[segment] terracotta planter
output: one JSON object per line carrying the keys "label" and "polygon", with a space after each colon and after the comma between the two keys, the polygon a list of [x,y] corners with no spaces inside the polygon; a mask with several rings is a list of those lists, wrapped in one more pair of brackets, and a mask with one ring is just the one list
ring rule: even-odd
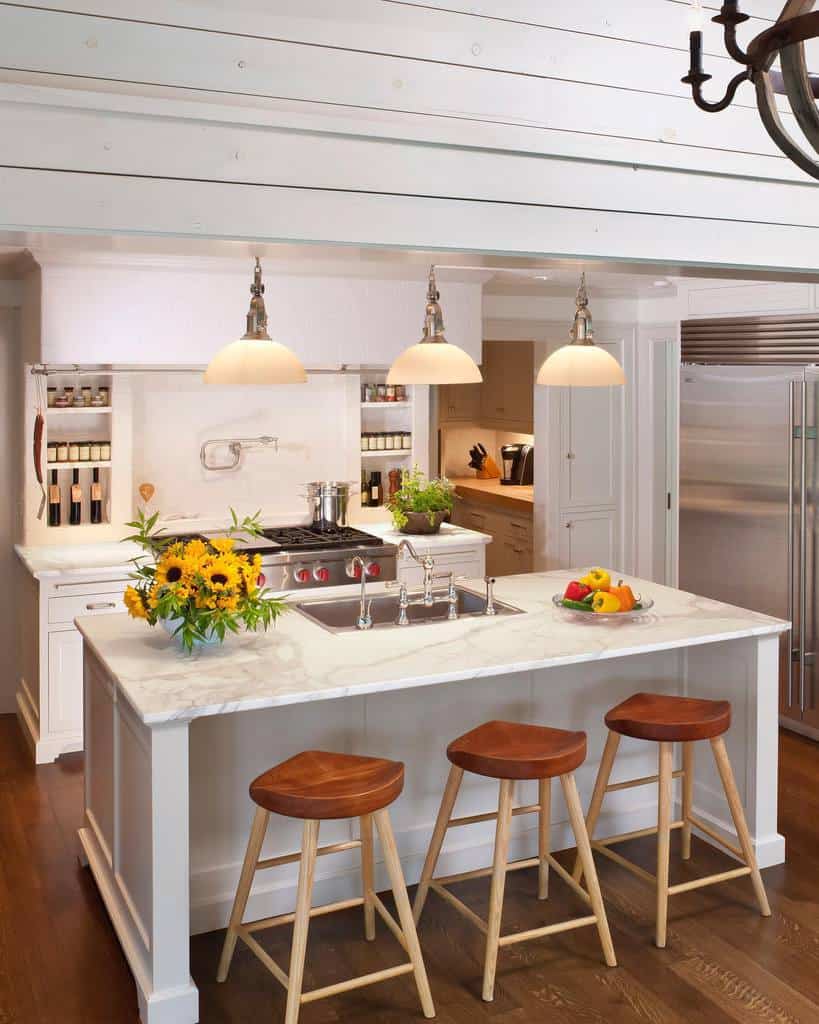
{"label": "terracotta planter", "polygon": [[410,512],[406,513],[408,521],[405,526],[400,529],[400,533],[415,535],[428,535],[438,533],[442,523],[449,520],[450,514],[446,509],[433,513],[434,518],[431,523],[429,513]]}

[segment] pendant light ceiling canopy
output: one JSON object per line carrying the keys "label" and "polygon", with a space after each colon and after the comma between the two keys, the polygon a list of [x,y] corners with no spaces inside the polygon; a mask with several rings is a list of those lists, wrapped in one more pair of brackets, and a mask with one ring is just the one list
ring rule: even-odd
{"label": "pendant light ceiling canopy", "polygon": [[541,366],[536,381],[538,385],[580,387],[595,387],[625,385],[625,376],[622,368],[615,358],[594,343],[592,316],[588,306],[588,296],[583,273],[577,294],[575,319],[570,330],[571,342],[552,353]]}
{"label": "pendant light ceiling canopy", "polygon": [[240,339],[225,346],[213,357],[204,374],[204,381],[209,384],[251,386],[304,383],[307,379],[306,371],[300,360],[284,345],[271,339],[267,330],[268,320],[263,296],[264,290],[260,261],[257,256],[253,282],[250,288],[252,298],[247,316],[246,332]]}
{"label": "pendant light ceiling canopy", "polygon": [[430,270],[422,341],[403,351],[392,365],[387,377],[387,384],[446,384],[479,383],[483,380],[480,369],[468,353],[458,346],[448,343],[444,335],[443,315],[438,301],[440,297],[436,284],[433,265]]}

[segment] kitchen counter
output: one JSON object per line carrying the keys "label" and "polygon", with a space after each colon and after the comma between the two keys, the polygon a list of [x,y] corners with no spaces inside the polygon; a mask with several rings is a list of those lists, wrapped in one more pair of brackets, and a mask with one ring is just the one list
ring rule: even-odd
{"label": "kitchen counter", "polygon": [[[630,581],[656,605],[640,619],[613,621],[571,616],[550,603],[574,573],[562,572],[500,578],[495,593],[526,613],[333,635],[292,611],[268,634],[232,637],[221,647],[205,647],[188,657],[166,633],[120,614],[76,620],[84,638],[86,809],[80,842],[134,975],[143,1024],[194,1024],[198,1019],[198,992],[190,976],[189,935],[225,927],[254,809],[246,791],[251,778],[306,748],[399,758],[406,766],[406,789],[390,810],[407,883],[417,882],[447,776],[446,746],[453,738],[489,719],[536,722],[587,731],[588,759],[576,772],[584,803],[589,797],[606,737],[603,718],[609,708],[639,690],[731,700],[734,721],[726,739],[759,862],[763,868],[784,860],[784,839],[777,831],[778,700],[780,639],[788,623],[645,581]],[[722,796],[715,786],[707,743],[698,745],[692,811],[716,834],[737,843]],[[492,863],[492,821],[485,821],[447,838],[438,867],[443,875],[466,871]],[[596,828],[599,837],[644,829],[656,822],[656,804],[641,789],[626,789],[607,804]],[[315,903],[348,899],[360,890],[355,851],[323,859],[316,868]],[[254,888],[245,919],[251,920],[293,911],[296,873],[288,870],[266,873]],[[497,807],[497,782],[474,775],[459,796],[458,814],[479,815]],[[262,857],[279,857],[299,848],[301,821],[278,817],[267,835]],[[531,858],[538,848],[537,819],[515,817],[509,859]],[[628,742],[627,778],[656,773],[656,744]],[[563,803],[554,801],[550,828],[553,851],[573,845]],[[322,822],[322,843],[344,842],[356,836],[356,822]],[[536,783],[518,785],[517,802],[528,805],[537,799]],[[376,889],[384,888],[383,864],[377,865]]]}
{"label": "kitchen counter", "polygon": [[[95,544],[29,546],[15,545],[15,551],[23,564],[35,579],[41,580],[59,577],[87,577],[90,572],[96,574],[122,573],[132,570],[131,559],[144,553],[137,545],[129,542],[104,542]],[[439,550],[490,543],[491,538],[480,532],[444,523],[439,534],[428,536],[408,537],[419,552]],[[356,528],[383,538],[387,544],[397,544],[406,536],[395,531],[390,523],[355,523]]]}
{"label": "kitchen counter", "polygon": [[476,477],[452,478],[457,494],[465,500],[530,516],[533,514],[534,494],[534,486],[502,485],[499,480],[483,480]]}
{"label": "kitchen counter", "polygon": [[[122,615],[79,618],[76,624],[142,722],[149,724],[255,709],[533,670],[745,637],[772,635],[789,628],[780,620],[637,579],[636,590],[655,599],[655,609],[643,619],[622,622],[580,621],[553,607],[551,599],[573,576],[569,571],[500,578],[495,587],[496,598],[522,609],[526,615],[498,618],[465,618],[457,622],[331,635],[296,612],[289,612],[268,634],[231,637],[222,647],[203,647],[193,656],[184,655],[165,633]],[[472,587],[482,593],[483,581],[473,581]]]}

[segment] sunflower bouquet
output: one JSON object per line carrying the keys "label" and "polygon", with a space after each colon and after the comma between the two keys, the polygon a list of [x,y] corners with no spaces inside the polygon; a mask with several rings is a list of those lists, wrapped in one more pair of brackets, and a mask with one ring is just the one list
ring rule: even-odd
{"label": "sunflower bouquet", "polygon": [[136,531],[126,539],[140,545],[148,554],[134,559],[133,584],[125,590],[124,602],[130,615],[154,625],[161,622],[190,651],[196,643],[223,642],[228,632],[237,633],[242,629],[254,631],[261,627],[266,630],[288,607],[284,599],[274,597],[260,586],[261,560],[259,555],[250,556],[234,551],[235,534],[261,535],[258,514],[239,520],[231,508],[232,523],[223,536],[210,538],[193,537],[188,541],[163,537],[155,528],[159,513],[147,517],[141,511],[136,520],[127,525]]}

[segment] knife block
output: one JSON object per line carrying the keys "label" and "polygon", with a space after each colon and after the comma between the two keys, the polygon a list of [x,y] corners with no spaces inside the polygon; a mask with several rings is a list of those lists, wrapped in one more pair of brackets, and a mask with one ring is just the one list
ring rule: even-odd
{"label": "knife block", "polygon": [[489,455],[485,459],[481,469],[477,471],[476,478],[485,480],[494,479],[500,479],[501,475],[499,468],[493,459]]}

